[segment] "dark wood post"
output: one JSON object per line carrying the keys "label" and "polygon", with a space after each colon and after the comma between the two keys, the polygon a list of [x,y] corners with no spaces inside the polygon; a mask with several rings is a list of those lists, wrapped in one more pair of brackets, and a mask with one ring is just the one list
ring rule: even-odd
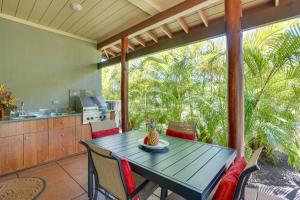
{"label": "dark wood post", "polygon": [[127,131],[129,130],[128,115],[128,63],[127,59],[128,41],[128,37],[124,37],[123,39],[122,37],[121,48],[121,105],[122,125],[122,132]]}
{"label": "dark wood post", "polygon": [[227,47],[227,54],[228,76],[228,118],[229,122],[228,135],[228,146],[237,150],[237,157],[244,155],[244,96],[243,92],[244,88],[244,74],[243,63],[242,40],[241,21],[242,11],[242,7],[241,0],[225,0],[225,13],[226,25]]}

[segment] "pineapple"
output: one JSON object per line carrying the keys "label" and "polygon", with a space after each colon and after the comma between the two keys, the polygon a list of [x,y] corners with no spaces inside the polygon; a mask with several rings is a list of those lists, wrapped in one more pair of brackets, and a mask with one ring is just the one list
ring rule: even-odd
{"label": "pineapple", "polygon": [[156,125],[154,121],[151,121],[148,125],[148,139],[147,141],[148,145],[153,145],[153,146],[158,144],[159,140],[159,134],[156,130]]}

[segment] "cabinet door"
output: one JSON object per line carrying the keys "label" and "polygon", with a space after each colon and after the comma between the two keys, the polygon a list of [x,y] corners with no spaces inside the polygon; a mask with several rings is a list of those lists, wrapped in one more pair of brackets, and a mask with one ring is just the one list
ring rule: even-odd
{"label": "cabinet door", "polygon": [[6,173],[12,172],[20,169],[23,168],[23,135],[16,135],[18,136],[13,136],[2,138],[0,138],[0,175]]}
{"label": "cabinet door", "polygon": [[10,136],[19,135],[23,134],[23,122],[12,122],[8,123],[0,124],[0,137],[6,137]]}
{"label": "cabinet door", "polygon": [[28,167],[39,164],[43,162],[48,161],[48,144],[49,146],[48,137],[48,132],[36,132],[38,133],[34,133],[26,134],[24,136],[24,167]]}
{"label": "cabinet door", "polygon": [[56,159],[61,158],[66,156],[71,155],[75,153],[75,127],[70,127],[66,128],[58,129],[53,130],[52,135],[52,140],[51,150],[53,155],[53,159]]}
{"label": "cabinet door", "polygon": [[83,125],[81,126],[77,126],[76,129],[76,144],[77,152],[82,152],[86,151],[86,149],[83,145],[79,143],[80,140],[87,141],[85,140],[90,140],[91,138],[91,130],[90,125]]}
{"label": "cabinet door", "polygon": [[59,129],[69,127],[75,127],[76,121],[75,117],[62,117],[60,118],[54,118],[53,121],[53,129]]}
{"label": "cabinet door", "polygon": [[48,124],[47,119],[38,119],[40,120],[36,120],[24,121],[23,133],[26,134],[26,133],[43,132],[48,130]]}

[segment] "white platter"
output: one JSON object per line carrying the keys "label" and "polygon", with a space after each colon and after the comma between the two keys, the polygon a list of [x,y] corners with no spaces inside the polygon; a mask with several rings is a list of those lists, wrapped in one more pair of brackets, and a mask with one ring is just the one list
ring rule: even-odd
{"label": "white platter", "polygon": [[159,143],[156,145],[155,146],[144,144],[144,138],[140,139],[139,138],[138,142],[140,145],[144,147],[150,149],[154,149],[152,150],[157,149],[163,149],[167,147],[168,145],[169,147],[169,143],[167,141],[160,139],[159,138]]}

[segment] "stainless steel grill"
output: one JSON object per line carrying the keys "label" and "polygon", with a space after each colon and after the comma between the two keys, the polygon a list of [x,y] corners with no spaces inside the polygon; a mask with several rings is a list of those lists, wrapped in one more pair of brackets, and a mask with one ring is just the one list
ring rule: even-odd
{"label": "stainless steel grill", "polygon": [[87,124],[90,122],[95,122],[104,120],[108,119],[108,115],[107,106],[105,101],[104,98],[98,95],[93,91],[87,90],[70,90],[70,108],[78,112],[82,112],[82,122],[83,124]]}

